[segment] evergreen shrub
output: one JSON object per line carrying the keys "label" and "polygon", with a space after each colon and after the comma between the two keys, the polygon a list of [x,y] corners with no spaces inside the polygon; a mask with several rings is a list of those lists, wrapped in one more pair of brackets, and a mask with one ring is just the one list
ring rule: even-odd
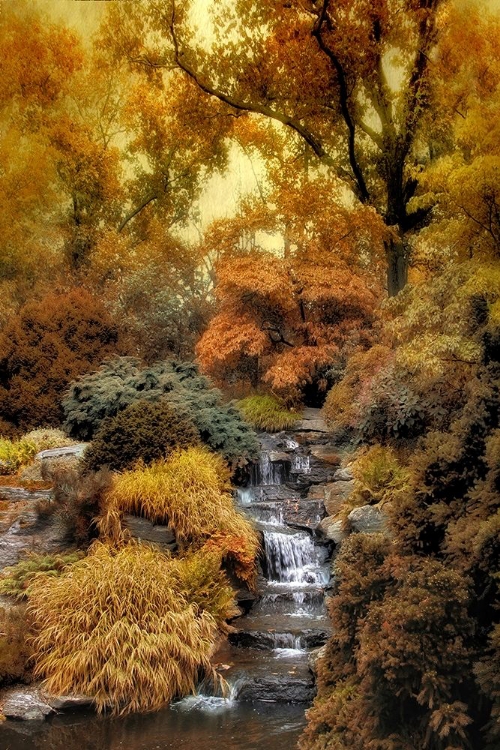
{"label": "evergreen shrub", "polygon": [[98,371],[85,376],[71,386],[63,404],[66,419],[65,428],[71,436],[84,440],[92,439],[105,417],[113,417],[128,406],[140,400],[152,402],[165,401],[180,415],[190,418],[199,433],[200,440],[214,450],[221,453],[234,467],[258,456],[258,445],[255,434],[242,418],[236,406],[223,403],[221,392],[213,387],[207,378],[200,375],[194,364],[171,361],[160,362],[148,367],[141,367],[139,360],[122,357],[107,361]]}
{"label": "evergreen shrub", "polygon": [[91,444],[86,450],[84,460],[84,467],[92,471],[96,471],[105,466],[112,470],[121,470],[131,466],[139,460],[147,465],[157,459],[166,457],[174,448],[184,448],[199,442],[199,434],[190,419],[185,417],[172,407],[167,401],[162,400],[157,402],[139,401],[130,405],[113,417],[104,419]]}

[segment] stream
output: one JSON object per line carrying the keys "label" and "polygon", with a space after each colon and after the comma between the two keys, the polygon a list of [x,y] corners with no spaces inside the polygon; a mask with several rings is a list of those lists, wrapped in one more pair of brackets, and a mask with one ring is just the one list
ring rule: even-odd
{"label": "stream", "polygon": [[0,726],[0,750],[164,750],[171,748],[250,750],[289,750],[294,747],[305,725],[305,711],[315,695],[314,678],[309,665],[311,652],[324,644],[332,629],[324,603],[330,575],[329,549],[313,532],[326,511],[313,487],[331,479],[330,471],[310,454],[309,443],[326,441],[327,437],[316,432],[297,441],[292,433],[261,434],[261,459],[253,466],[247,485],[235,490],[235,499],[241,511],[251,518],[262,535],[262,551],[256,599],[247,614],[232,622],[233,631],[213,660],[229,685],[228,696],[214,695],[209,688],[201,688],[199,695],[187,697],[156,713],[114,718],[80,710],[61,713],[44,722],[8,722]]}

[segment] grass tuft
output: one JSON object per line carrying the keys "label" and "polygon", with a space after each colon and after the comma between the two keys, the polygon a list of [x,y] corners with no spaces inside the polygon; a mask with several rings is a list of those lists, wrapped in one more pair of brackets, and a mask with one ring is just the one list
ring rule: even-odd
{"label": "grass tuft", "polygon": [[277,432],[284,430],[291,429],[300,418],[300,413],[287,409],[284,405],[282,401],[270,395],[250,396],[237,402],[237,406],[242,413],[246,421],[256,428],[262,430],[269,432]]}
{"label": "grass tuft", "polygon": [[54,555],[33,553],[23,560],[11,567],[5,568],[2,572],[0,580],[0,594],[12,597],[19,601],[27,599],[29,594],[29,587],[35,576],[39,573],[46,573],[52,575],[59,575],[67,566],[72,564],[82,558],[82,552],[72,552],[65,554],[58,554]]}
{"label": "grass tuft", "polygon": [[200,673],[214,677],[210,659],[220,624],[234,611],[232,592],[225,577],[217,568],[217,559],[204,549],[182,560],[174,560],[150,546],[131,542],[117,549],[96,541],[87,557],[77,562],[60,577],[37,576],[30,588],[29,613],[35,633],[33,642],[36,677],[45,677],[45,688],[52,694],[80,693],[91,696],[99,712],[109,707],[116,714],[158,710],[173,698],[194,692]]}
{"label": "grass tuft", "polygon": [[109,511],[102,520],[102,528],[106,528],[108,515],[116,512],[116,507],[122,512],[144,516],[155,523],[168,524],[174,530],[178,543],[184,548],[198,549],[210,540],[212,548],[221,550],[224,557],[234,565],[234,571],[241,580],[252,586],[255,575],[255,560],[259,545],[258,537],[250,522],[237,512],[230,489],[228,468],[220,456],[203,447],[192,447],[186,450],[174,452],[170,458],[117,476],[109,495]]}

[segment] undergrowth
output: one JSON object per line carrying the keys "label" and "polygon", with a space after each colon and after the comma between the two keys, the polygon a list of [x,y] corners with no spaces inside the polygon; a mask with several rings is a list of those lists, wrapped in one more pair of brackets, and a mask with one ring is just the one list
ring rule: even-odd
{"label": "undergrowth", "polygon": [[300,418],[300,414],[294,411],[287,409],[282,401],[270,395],[257,395],[250,396],[237,402],[237,405],[247,422],[257,429],[269,432],[277,432],[284,430],[291,429]]}
{"label": "undergrowth", "polygon": [[61,574],[65,568],[82,558],[82,552],[69,552],[71,553],[53,555],[32,553],[26,559],[22,560],[15,565],[4,569],[2,572],[0,580],[0,594],[12,597],[19,601],[27,599],[29,594],[29,587],[35,576],[39,573],[45,573],[54,576]]}
{"label": "undergrowth", "polygon": [[222,550],[235,567],[235,571],[239,578],[251,585],[255,576],[255,559],[258,548],[258,537],[249,521],[236,511],[230,489],[228,468],[220,456],[203,447],[192,447],[184,451],[175,451],[168,460],[157,461],[150,466],[126,472],[116,477],[109,495],[109,507],[101,522],[101,530],[105,531],[108,516],[114,512],[132,513],[144,516],[155,523],[169,524],[182,548],[192,547],[198,548],[210,540],[213,547]]}
{"label": "undergrowth", "polygon": [[70,571],[58,577],[37,576],[30,590],[29,612],[35,632],[34,642],[35,676],[45,678],[45,689],[52,694],[76,693],[91,696],[99,712],[109,707],[114,714],[157,710],[174,698],[194,692],[200,674],[215,676],[210,660],[220,623],[233,613],[232,593],[225,577],[216,567],[210,555],[174,561],[153,547],[132,542],[116,549],[96,541],[87,557],[74,564]]}

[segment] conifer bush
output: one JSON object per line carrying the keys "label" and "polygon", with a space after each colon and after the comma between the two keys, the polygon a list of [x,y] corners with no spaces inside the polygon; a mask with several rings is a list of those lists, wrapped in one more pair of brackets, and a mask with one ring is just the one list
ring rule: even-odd
{"label": "conifer bush", "polygon": [[63,403],[66,418],[65,427],[70,435],[81,440],[92,439],[104,419],[113,416],[139,400],[154,403],[162,400],[168,402],[178,415],[191,420],[198,432],[201,441],[219,453],[234,466],[252,459],[258,455],[258,445],[255,434],[242,418],[236,406],[223,403],[221,392],[214,388],[206,377],[199,375],[195,364],[170,361],[161,362],[149,367],[142,367],[138,360],[131,358],[116,358],[107,362],[96,372],[86,375],[72,385]]}
{"label": "conifer bush", "polygon": [[237,402],[238,407],[247,422],[257,429],[272,432],[291,429],[300,418],[300,413],[286,408],[282,401],[270,395],[257,395],[250,396]]}
{"label": "conifer bush", "polygon": [[7,323],[0,336],[0,416],[18,429],[27,430],[40,424],[59,426],[64,418],[60,402],[61,396],[71,381],[97,366],[107,357],[120,351],[121,346],[118,328],[101,302],[84,289],[75,289],[66,293],[48,295],[39,302],[29,302]]}
{"label": "conifer bush", "polygon": [[105,466],[112,470],[117,471],[127,468],[140,461],[147,465],[153,461],[167,456],[174,448],[184,448],[199,442],[199,434],[191,420],[177,411],[166,401],[157,402],[139,401],[130,405],[113,417],[104,419],[91,444],[86,450],[83,464],[86,469],[96,471]]}
{"label": "conifer bush", "polygon": [[[70,572],[57,577],[37,576],[30,589],[29,612],[35,635],[33,643],[35,676],[43,678],[45,690],[56,695],[74,693],[91,696],[98,711],[110,708],[114,714],[157,710],[174,698],[194,692],[200,675],[214,676],[210,658],[222,618],[231,615],[234,604],[225,576],[207,561],[209,583],[198,574],[195,581],[199,587],[193,594],[191,581],[186,589],[183,582],[191,574],[194,563],[190,561],[186,572],[181,561],[173,562],[169,557],[149,546],[131,542],[116,549],[96,542],[88,556],[73,565]],[[204,565],[199,557],[197,565]]]}

